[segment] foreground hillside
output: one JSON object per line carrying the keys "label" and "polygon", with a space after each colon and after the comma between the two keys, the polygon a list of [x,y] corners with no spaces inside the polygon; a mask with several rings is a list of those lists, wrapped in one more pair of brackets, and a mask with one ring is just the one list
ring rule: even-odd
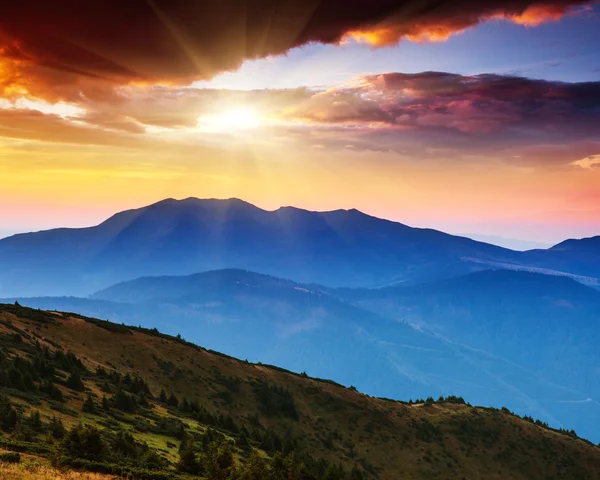
{"label": "foreground hillside", "polygon": [[[153,479],[200,475],[212,479],[246,478],[349,479],[371,478],[392,479],[600,479],[600,449],[566,432],[555,431],[504,411],[471,407],[458,398],[409,404],[369,397],[350,388],[264,365],[255,365],[213,352],[151,330],[129,327],[67,314],[39,311],[12,305],[0,305],[0,384],[3,390],[0,399],[0,461],[10,461],[21,462]],[[2,466],[4,479],[18,467]]]}

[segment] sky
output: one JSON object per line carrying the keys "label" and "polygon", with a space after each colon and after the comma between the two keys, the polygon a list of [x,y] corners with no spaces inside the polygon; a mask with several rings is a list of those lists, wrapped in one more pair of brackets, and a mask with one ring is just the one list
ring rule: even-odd
{"label": "sky", "polygon": [[207,10],[206,2],[170,1],[90,2],[28,0],[0,8],[0,235],[64,226],[92,226],[116,212],[170,198],[241,198],[269,210],[288,205],[317,210],[352,208],[414,226],[553,244],[563,239],[600,235],[600,36],[600,5],[594,2],[553,0],[534,2],[529,0],[489,1],[378,0],[322,1],[225,0]]}

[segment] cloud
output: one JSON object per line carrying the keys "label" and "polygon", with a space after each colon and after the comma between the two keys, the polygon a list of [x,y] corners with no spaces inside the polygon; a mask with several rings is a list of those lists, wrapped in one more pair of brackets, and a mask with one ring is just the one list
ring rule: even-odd
{"label": "cloud", "polygon": [[56,114],[46,114],[37,110],[25,109],[0,109],[0,137],[13,138],[46,142],[89,145],[107,145],[138,148],[142,143],[129,136],[121,135],[72,122]]}
{"label": "cloud", "polygon": [[575,129],[566,120],[577,122],[577,128],[596,131],[596,123],[600,114],[600,82],[576,83],[566,83],[537,80],[520,77],[488,74],[469,76],[440,72],[424,72],[416,74],[391,73],[364,77],[357,86],[334,89],[319,93],[307,99],[302,103],[289,109],[287,113],[290,117],[310,118],[316,121],[335,123],[349,122],[368,123],[375,121],[397,126],[416,127],[436,127],[470,133],[489,132],[526,125],[538,128],[558,126],[562,129]]}
{"label": "cloud", "polygon": [[572,165],[582,168],[582,169],[593,170],[595,169],[600,170],[600,154],[596,155],[591,155],[578,161],[572,162]]}
{"label": "cloud", "polygon": [[[260,143],[275,145],[340,150],[390,152],[405,160],[481,162],[483,157],[521,166],[563,166],[600,153],[600,82],[566,83],[490,74],[466,76],[442,72],[424,72],[416,74],[390,73],[366,76],[341,87],[317,90],[300,89],[239,91],[139,85],[120,87],[113,92],[117,101],[83,98],[77,105],[76,115],[71,114],[68,105],[17,101],[12,108],[10,103],[0,104],[0,136],[51,142],[105,145],[134,149],[194,148],[198,143],[223,148]],[[256,111],[264,120],[259,128],[246,138],[223,132],[219,135],[203,133],[196,128],[199,117],[211,117],[241,106]]]}
{"label": "cloud", "polygon": [[441,72],[424,72],[417,74],[390,73],[365,77],[354,86],[320,92],[287,109],[284,113],[288,118],[309,120],[314,125],[328,125],[335,133],[330,140],[337,144],[376,150],[387,150],[414,155],[418,152],[449,157],[491,153],[503,155],[508,163],[529,164],[565,164],[600,152],[600,82],[576,83],[553,82],[519,77],[486,74],[473,76],[464,76]]}
{"label": "cloud", "polygon": [[57,0],[23,0],[0,3],[0,93],[6,97],[28,93],[45,99],[72,101],[79,96],[115,101],[112,92],[114,86],[135,83],[161,83],[188,84],[193,80],[209,78],[220,72],[235,69],[245,60],[284,53],[292,48],[314,42],[335,44],[353,38],[377,45],[393,44],[405,39],[416,41],[437,41],[487,20],[499,18],[530,26],[560,18],[570,10],[590,2],[579,0],[452,0],[294,0],[283,2],[279,0],[222,0],[218,2],[179,0]]}

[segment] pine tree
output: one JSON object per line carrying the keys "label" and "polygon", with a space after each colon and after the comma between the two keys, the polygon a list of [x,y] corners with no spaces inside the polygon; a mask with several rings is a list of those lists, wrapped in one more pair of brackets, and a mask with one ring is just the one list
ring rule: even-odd
{"label": "pine tree", "polygon": [[165,392],[162,388],[159,396],[159,400],[161,404],[162,402],[164,405],[167,401],[167,397]]}
{"label": "pine tree", "polygon": [[52,437],[58,440],[62,439],[66,433],[66,430],[61,419],[54,416],[53,417],[48,427],[49,432]]}
{"label": "pine tree", "polygon": [[176,396],[172,393],[171,393],[167,401],[167,405],[177,408],[179,404],[179,401]]}
{"label": "pine tree", "polygon": [[92,414],[96,412],[96,404],[93,398],[92,398],[89,394],[83,404],[82,409],[83,412]]}
{"label": "pine tree", "polygon": [[230,477],[231,471],[234,465],[234,461],[233,454],[228,444],[224,443],[215,443],[210,446],[206,463],[207,476],[212,480],[226,480]]}
{"label": "pine tree", "polygon": [[100,432],[95,426],[89,425],[84,425],[80,423],[74,426],[69,430],[61,441],[60,446],[65,455],[72,457],[95,461],[101,461],[104,457],[107,451],[107,447],[103,440]]}
{"label": "pine tree", "polygon": [[38,410],[32,410],[30,413],[29,417],[27,420],[27,422],[33,431],[37,432],[41,432],[43,429],[43,425],[42,423],[40,414]]}
{"label": "pine tree", "polygon": [[180,457],[179,461],[177,465],[178,470],[194,475],[199,475],[201,471],[200,465],[193,447],[193,440],[190,436],[185,436],[182,440],[180,446]]}
{"label": "pine tree", "polygon": [[119,390],[113,398],[114,406],[118,409],[127,412],[134,412],[136,408],[136,405],[133,397],[122,390]]}
{"label": "pine tree", "polygon": [[244,470],[243,475],[243,480],[261,480],[269,478],[267,465],[264,459],[257,451],[253,451],[253,452],[248,461]]}
{"label": "pine tree", "polygon": [[85,388],[80,375],[78,372],[75,372],[71,373],[66,382],[66,386],[73,390],[80,391],[84,391]]}
{"label": "pine tree", "polygon": [[0,393],[0,428],[5,431],[9,432],[13,431],[17,424],[19,419],[18,414],[8,398]]}

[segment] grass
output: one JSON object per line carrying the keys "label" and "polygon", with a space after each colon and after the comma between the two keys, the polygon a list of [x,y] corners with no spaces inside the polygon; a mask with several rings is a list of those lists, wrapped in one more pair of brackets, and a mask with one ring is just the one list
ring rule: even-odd
{"label": "grass", "polygon": [[9,464],[0,462],[0,478],[3,480],[113,480],[115,476],[109,475],[105,475],[93,473],[59,470],[55,469],[51,467],[34,462],[26,462],[19,464]]}

